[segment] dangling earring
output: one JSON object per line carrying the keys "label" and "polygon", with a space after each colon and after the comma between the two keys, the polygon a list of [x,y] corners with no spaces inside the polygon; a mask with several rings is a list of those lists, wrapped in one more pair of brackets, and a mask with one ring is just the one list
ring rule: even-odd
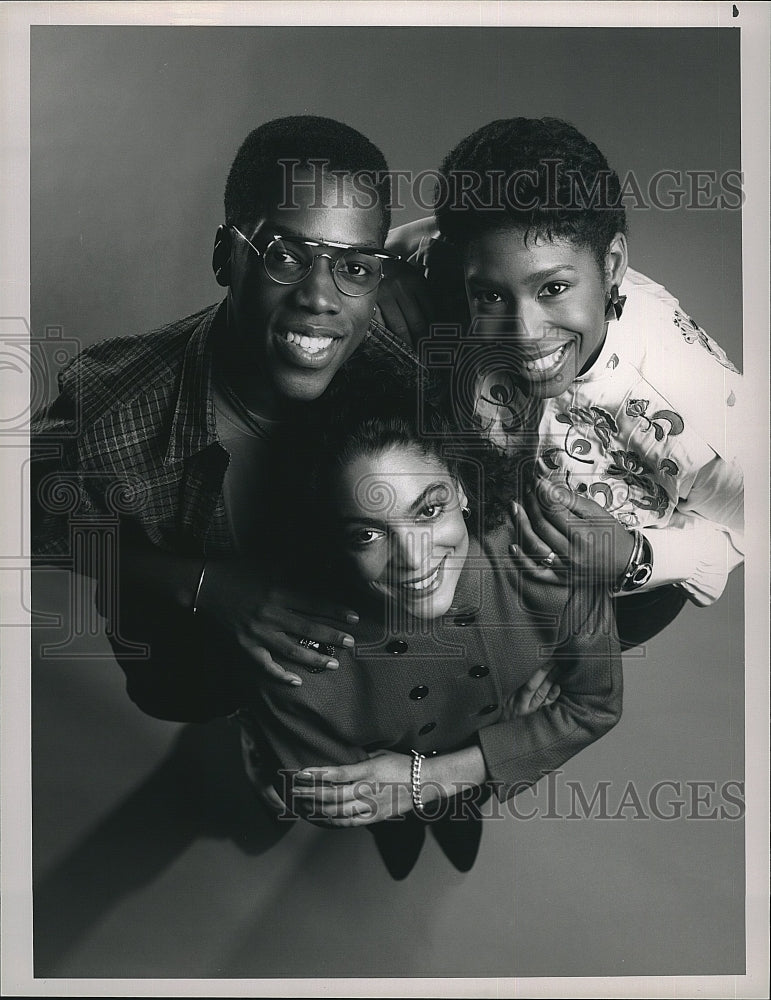
{"label": "dangling earring", "polygon": [[462,511],[463,518],[467,520],[470,516],[470,508],[467,506],[462,506],[461,509],[461,513]]}
{"label": "dangling earring", "polygon": [[626,296],[620,296],[618,286],[614,283],[611,287],[609,300],[606,305],[605,317],[609,319],[615,317],[616,321],[621,318],[626,300]]}

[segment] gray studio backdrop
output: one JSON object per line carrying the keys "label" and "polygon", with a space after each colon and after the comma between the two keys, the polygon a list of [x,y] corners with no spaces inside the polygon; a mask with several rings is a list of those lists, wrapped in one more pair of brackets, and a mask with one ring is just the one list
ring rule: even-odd
{"label": "gray studio backdrop", "polygon": [[[609,975],[738,973],[743,970],[743,824],[734,819],[636,817],[632,806],[617,820],[515,820],[488,825],[486,854],[467,877],[450,871],[441,855],[428,855],[420,871],[398,887],[384,878],[366,837],[295,831],[271,851],[258,851],[227,810],[212,809],[214,830],[168,805],[199,758],[178,754],[196,734],[141,716],[123,695],[121,675],[97,635],[83,657],[41,658],[38,647],[57,633],[49,625],[33,634],[36,927],[37,974],[90,976],[429,975]],[[241,139],[256,125],[279,114],[318,113],[346,120],[377,142],[394,170],[432,170],[458,139],[492,118],[516,115],[564,117],[595,140],[621,175],[633,170],[643,189],[659,171],[711,171],[717,178],[740,169],[739,31],[727,29],[303,28],[32,27],[31,40],[31,227],[33,336],[59,335],[74,346],[145,331],[192,312],[219,298],[209,261],[227,170]],[[716,608],[691,608],[640,657],[627,662],[625,717],[611,735],[571,763],[566,776],[587,782],[609,781],[617,801],[630,780],[645,791],[664,781],[721,786],[743,775],[742,578],[737,574]],[[742,366],[741,222],[738,210],[684,206],[630,209],[631,265],[665,285]],[[47,573],[37,581],[35,599],[42,609],[66,612],[67,580]],[[237,781],[237,754],[230,754],[231,775],[210,777],[213,787]],[[426,213],[408,198],[395,225]]]}

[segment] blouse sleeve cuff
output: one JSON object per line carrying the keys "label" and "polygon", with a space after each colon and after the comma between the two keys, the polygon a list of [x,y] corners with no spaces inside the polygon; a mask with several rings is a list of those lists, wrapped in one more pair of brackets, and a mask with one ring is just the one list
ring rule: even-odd
{"label": "blouse sleeve cuff", "polygon": [[642,531],[650,545],[653,556],[653,572],[649,580],[638,592],[672,584],[682,586],[688,593],[693,602],[702,606],[709,605],[719,598],[724,590],[729,572],[743,560],[741,554],[733,544],[727,530],[711,523],[691,519],[679,526],[672,525],[662,529],[651,529]]}

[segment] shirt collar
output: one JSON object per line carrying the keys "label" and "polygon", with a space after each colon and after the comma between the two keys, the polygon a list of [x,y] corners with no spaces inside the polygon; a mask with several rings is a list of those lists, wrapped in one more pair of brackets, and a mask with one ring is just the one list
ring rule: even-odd
{"label": "shirt collar", "polygon": [[178,393],[170,431],[168,448],[164,460],[167,464],[184,460],[217,442],[216,427],[212,394],[212,336],[224,327],[226,320],[227,299],[208,310],[195,328],[187,344],[184,355]]}
{"label": "shirt collar", "polygon": [[376,343],[387,352],[416,366],[418,370],[424,370],[423,366],[414,350],[403,340],[392,332],[385,326],[373,318],[371,322],[365,338],[372,343]]}

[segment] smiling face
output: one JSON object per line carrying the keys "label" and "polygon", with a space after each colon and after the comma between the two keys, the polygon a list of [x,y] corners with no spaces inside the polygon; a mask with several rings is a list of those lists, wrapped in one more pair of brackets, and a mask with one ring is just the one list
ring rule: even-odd
{"label": "smiling face", "polygon": [[[349,181],[344,179],[336,186],[333,181],[324,181],[319,199],[313,186],[298,186],[291,192],[295,207],[271,208],[255,222],[237,225],[247,240],[230,230],[230,256],[227,263],[228,285],[228,333],[222,362],[232,386],[248,406],[269,417],[289,403],[309,401],[320,396],[345,360],[351,355],[365,337],[376,301],[377,289],[357,297],[343,294],[335,284],[331,270],[334,260],[318,256],[310,273],[296,284],[278,284],[267,275],[263,260],[247,242],[259,232],[375,248],[381,247],[382,216],[378,206],[358,208]],[[340,251],[321,246],[315,252],[336,254]]]}
{"label": "smiling face", "polygon": [[467,294],[472,318],[478,320],[474,330],[480,335],[511,345],[512,375],[529,396],[544,398],[560,395],[578,375],[589,368],[599,353],[606,334],[605,310],[612,284],[619,284],[626,269],[626,238],[619,233],[611,243],[603,272],[590,248],[576,245],[566,238],[545,239],[530,237],[526,244],[523,229],[501,228],[485,232],[468,243],[464,259]]}
{"label": "smiling face", "polygon": [[344,467],[337,480],[334,501],[338,508],[345,555],[359,584],[373,593],[385,597],[418,618],[431,619],[445,614],[452,604],[460,574],[468,554],[469,537],[462,509],[467,499],[443,462],[413,446],[395,445],[379,453],[361,455]]}

